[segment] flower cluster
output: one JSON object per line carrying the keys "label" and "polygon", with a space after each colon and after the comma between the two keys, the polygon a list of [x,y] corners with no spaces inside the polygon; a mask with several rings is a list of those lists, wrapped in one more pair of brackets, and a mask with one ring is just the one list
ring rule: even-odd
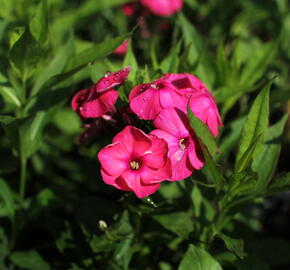
{"label": "flower cluster", "polygon": [[[206,124],[213,137],[218,136],[218,128],[222,123],[214,98],[203,83],[196,77],[187,73],[181,74],[166,74],[162,77],[152,82],[135,86],[129,94],[129,102],[130,110],[138,116],[139,120],[152,120],[155,128],[148,135],[132,125],[133,121],[127,120],[128,125],[114,137],[112,143],[99,151],[98,156],[101,166],[101,174],[105,183],[126,191],[133,191],[137,197],[142,198],[155,192],[159,188],[161,181],[177,181],[187,178],[196,170],[200,170],[204,164],[204,159],[201,147],[194,131],[191,127],[187,115],[187,106],[191,109],[193,114]],[[72,100],[72,108],[79,114],[82,119],[92,118],[112,120],[110,111],[115,111],[114,106],[119,95],[115,87],[125,82],[131,68],[127,67],[119,71],[112,73],[108,73],[94,85],[77,93]],[[95,120],[95,125],[100,122]],[[126,113],[127,118],[131,116]]]}

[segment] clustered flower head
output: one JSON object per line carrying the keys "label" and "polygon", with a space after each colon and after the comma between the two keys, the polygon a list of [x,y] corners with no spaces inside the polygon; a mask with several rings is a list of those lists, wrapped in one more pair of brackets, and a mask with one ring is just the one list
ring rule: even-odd
{"label": "clustered flower head", "polygon": [[[213,137],[218,136],[218,127],[223,125],[214,99],[205,85],[197,78],[189,73],[177,74],[166,74],[152,82],[138,85],[131,90],[129,96],[129,104],[131,112],[123,108],[118,111],[114,106],[118,97],[116,87],[124,83],[130,72],[129,66],[119,71],[107,74],[94,85],[77,93],[72,100],[72,107],[80,116],[83,120],[92,119],[92,123],[87,125],[88,129],[82,137],[87,137],[97,130],[99,125],[105,121],[116,123],[117,119],[116,114],[122,114],[126,119],[127,126],[114,136],[112,143],[99,150],[98,157],[101,164],[101,174],[104,182],[121,190],[134,192],[138,198],[143,198],[157,191],[162,181],[178,181],[188,178],[196,170],[200,170],[205,162],[199,141],[189,122],[187,114],[187,108],[207,126]],[[148,134],[144,133],[140,128],[134,127],[132,113],[139,117],[139,123],[143,120],[152,120],[155,128]]]}

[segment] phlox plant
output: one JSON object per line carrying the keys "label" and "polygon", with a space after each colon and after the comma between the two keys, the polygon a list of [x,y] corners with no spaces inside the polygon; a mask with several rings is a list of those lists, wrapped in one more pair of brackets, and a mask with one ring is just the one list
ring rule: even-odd
{"label": "phlox plant", "polygon": [[126,0],[43,1],[0,0],[0,128],[0,270],[64,270],[104,269],[109,270],[159,269],[164,270],[247,270],[290,269],[289,205],[290,176],[288,167],[289,125],[289,3],[283,0],[263,1],[239,0],[235,1],[147,0],[130,1]]}

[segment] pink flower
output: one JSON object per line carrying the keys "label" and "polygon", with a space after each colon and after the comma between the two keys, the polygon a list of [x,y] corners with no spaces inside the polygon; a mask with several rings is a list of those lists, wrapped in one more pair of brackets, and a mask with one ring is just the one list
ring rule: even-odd
{"label": "pink flower", "polygon": [[190,97],[190,102],[189,106],[195,116],[197,117],[206,124],[214,137],[218,136],[218,126],[223,126],[216,103],[212,95],[203,83],[199,79],[192,75],[187,73],[182,74],[168,74],[163,77],[166,80],[170,81],[171,84],[181,93],[187,97],[186,102],[183,107],[178,107],[186,113],[187,111],[187,105],[188,97]]}
{"label": "pink flower", "polygon": [[204,160],[201,148],[198,142],[193,130],[191,129],[186,116],[182,111],[173,108],[169,108],[162,111],[157,117],[154,121],[154,124],[157,129],[152,131],[150,134],[153,134],[163,139],[167,142],[169,150],[168,155],[170,159],[172,166],[172,176],[171,181],[181,180],[186,178],[190,176],[195,169],[200,170],[204,164]]}
{"label": "pink flower", "polygon": [[110,110],[111,107],[116,103],[118,96],[117,91],[113,88],[123,83],[126,79],[130,71],[129,66],[119,71],[112,73],[108,73],[102,78],[94,85],[86,89],[81,90],[73,97],[72,102],[72,106],[73,110],[79,114],[83,118],[95,118],[100,117]]}
{"label": "pink flower", "polygon": [[143,198],[155,192],[159,187],[161,181],[171,178],[171,165],[169,160],[167,157],[168,148],[166,143],[164,140],[153,135],[147,135],[140,130],[132,126],[127,126],[124,130],[117,134],[113,139],[113,143],[105,147],[99,152],[98,157],[101,163],[101,172],[103,179],[106,184],[111,185],[119,189],[127,191],[133,191],[138,198]]}
{"label": "pink flower", "polygon": [[132,16],[137,12],[135,11],[139,8],[136,6],[136,3],[125,3],[127,4],[123,4],[121,8],[122,11],[124,15],[128,16]]}
{"label": "pink flower", "polygon": [[137,86],[132,89],[129,96],[130,106],[131,110],[138,115],[141,119],[148,120],[153,120],[158,114],[162,110],[167,108],[176,107],[182,110],[186,107],[187,100],[183,93],[179,91],[176,87],[162,77],[152,83],[146,84],[142,84]]}
{"label": "pink flower", "polygon": [[217,106],[212,95],[203,83],[199,79],[192,75],[187,73],[181,74],[167,74],[150,84],[142,84],[133,88],[129,96],[130,106],[133,112],[137,114],[141,118],[147,120],[153,120],[163,109],[172,108],[177,108],[187,114],[187,106],[190,98],[190,107],[195,116],[197,117],[206,124],[214,137],[218,136],[218,126],[223,126],[218,110]]}
{"label": "pink flower", "polygon": [[113,53],[117,55],[121,55],[121,56],[125,55],[127,51],[128,45],[129,40],[128,39],[124,41],[119,47],[115,49]]}
{"label": "pink flower", "polygon": [[142,4],[147,7],[150,11],[156,15],[163,16],[170,16],[175,13],[179,11],[182,8],[183,2],[182,0],[140,0],[141,4]]}

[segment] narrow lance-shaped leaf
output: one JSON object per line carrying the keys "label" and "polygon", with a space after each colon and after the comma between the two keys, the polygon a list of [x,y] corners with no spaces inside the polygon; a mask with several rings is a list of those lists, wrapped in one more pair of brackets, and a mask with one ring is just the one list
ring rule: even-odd
{"label": "narrow lance-shaped leaf", "polygon": [[260,192],[265,189],[270,180],[273,175],[276,168],[281,148],[281,137],[283,133],[284,128],[288,118],[288,115],[286,115],[274,125],[267,130],[265,141],[261,154],[255,159],[253,160],[252,169],[258,173],[258,181],[254,189],[255,192]]}
{"label": "narrow lance-shaped leaf", "polygon": [[124,59],[123,66],[130,66],[131,68],[130,75],[129,73],[128,79],[134,83],[135,82],[136,72],[138,69],[138,64],[132,48],[132,40],[130,39],[128,43],[128,46],[125,58]]}
{"label": "narrow lance-shaped leaf", "polygon": [[235,239],[223,234],[219,233],[218,236],[220,238],[223,240],[227,248],[231,251],[237,256],[241,259],[243,259],[244,255],[244,241],[241,239]]}
{"label": "narrow lance-shaped leaf", "polygon": [[216,185],[216,189],[218,193],[219,192],[221,188],[224,181],[224,179],[220,171],[220,170],[216,164],[215,159],[219,151],[216,144],[214,139],[207,126],[198,118],[194,115],[190,109],[189,107],[188,109],[188,116],[190,124],[194,131],[198,137],[201,145],[206,162],[206,166],[205,169],[208,170],[212,177]]}
{"label": "narrow lance-shaped leaf", "polygon": [[12,218],[14,215],[15,210],[14,209],[14,205],[13,196],[11,191],[9,187],[6,183],[4,179],[0,178],[0,198],[4,203],[5,208],[7,213],[10,218]]}
{"label": "narrow lance-shaped leaf", "polygon": [[48,9],[47,0],[41,0],[41,1],[38,6],[35,14],[33,18],[29,24],[29,28],[34,38],[41,44],[42,44],[46,41],[48,33]]}
{"label": "narrow lance-shaped leaf", "polygon": [[28,27],[27,27],[25,31],[21,36],[15,43],[11,49],[9,55],[12,66],[18,73],[22,78],[22,80],[26,80],[32,75],[36,68],[40,59],[42,56],[43,52],[38,42],[34,38],[31,34]]}
{"label": "narrow lance-shaped leaf", "polygon": [[123,41],[129,37],[129,33],[128,35],[123,35],[110,40],[105,41],[97,44],[83,51],[76,55],[65,72],[56,75],[51,78],[44,84],[43,89],[50,89],[57,84],[71,77],[76,73],[85,67],[90,63],[92,63],[97,60],[105,57],[114,51]]}
{"label": "narrow lance-shaped leaf", "polygon": [[[243,126],[241,135],[239,143],[239,149],[237,154],[236,163],[236,167],[239,162],[242,156],[254,141],[260,134],[265,134],[268,125],[269,111],[269,93],[271,82],[269,82],[267,86],[261,91],[255,100],[245,122]],[[258,142],[255,150],[253,154],[254,159],[260,153],[262,146],[262,141]]]}
{"label": "narrow lance-shaped leaf", "polygon": [[187,270],[191,269],[198,270],[222,270],[222,268],[218,262],[206,251],[193,245],[190,245],[178,268],[178,270]]}

